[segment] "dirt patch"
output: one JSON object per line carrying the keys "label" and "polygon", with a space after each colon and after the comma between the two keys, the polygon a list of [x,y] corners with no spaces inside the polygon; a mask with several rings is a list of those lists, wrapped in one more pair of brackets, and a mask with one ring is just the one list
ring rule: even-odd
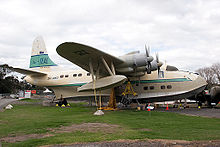
{"label": "dirt patch", "polygon": [[[146,139],[142,140],[120,140],[110,141],[96,142],[84,143],[80,142],[71,144],[48,145],[44,146],[45,147],[63,147],[61,146],[70,147],[86,147],[90,146],[101,147],[118,146],[123,147],[138,147],[147,146],[151,147],[158,146],[179,147],[216,147],[220,146],[220,140],[208,141],[194,141],[176,140],[156,139]],[[97,132],[101,131],[104,133],[117,133],[115,132],[122,129],[119,125],[115,125],[103,123],[84,123],[82,124],[74,124],[70,126],[64,126],[57,128],[53,128],[48,129],[49,132],[45,134],[35,134],[21,135],[17,135],[13,137],[12,136],[6,137],[0,139],[0,142],[5,142],[14,143],[20,141],[24,141],[30,139],[35,139],[44,138],[56,135],[56,133],[62,133],[78,131],[89,132]],[[151,129],[143,128],[139,130],[148,131],[152,131]]]}
{"label": "dirt patch", "polygon": [[[59,128],[51,128],[47,129],[49,132],[49,133],[43,134],[35,134],[19,135],[11,136],[0,138],[0,141],[5,142],[14,143],[20,141],[24,141],[30,139],[35,139],[44,138],[56,135],[57,132],[58,133],[64,133],[77,131],[88,132],[97,132],[101,131],[106,134],[107,133],[115,133],[118,128],[120,128],[119,125],[115,125],[103,123],[85,123],[81,124],[74,124],[70,126],[63,126]],[[51,135],[50,132],[51,132],[53,132]]]}
{"label": "dirt patch", "polygon": [[121,127],[119,125],[115,125],[103,123],[84,123],[82,124],[74,124],[70,126],[63,126],[57,129],[48,129],[51,131],[57,133],[62,133],[78,131],[87,132],[97,132],[102,131],[104,133],[112,133],[117,132],[114,130],[119,130],[117,129]]}
{"label": "dirt patch", "polygon": [[44,147],[83,147],[93,146],[96,147],[108,147],[112,146],[129,147],[140,147],[145,146],[152,147],[156,146],[161,147],[159,146],[174,147],[216,147],[220,146],[220,141],[192,141],[176,140],[172,140],[158,139],[152,140],[148,139],[146,140],[125,140],[107,141],[101,142],[85,143],[81,143],[67,144],[53,145],[41,146]]}
{"label": "dirt patch", "polygon": [[21,141],[24,141],[30,139],[36,139],[48,137],[53,136],[55,135],[49,134],[28,134],[26,135],[21,135],[13,136],[12,138],[12,136],[1,138],[0,141],[5,142],[13,143]]}
{"label": "dirt patch", "polygon": [[159,139],[156,139],[152,140],[146,140],[153,143],[157,143],[155,142],[162,144],[160,145],[175,147],[211,147],[209,146],[215,147],[216,145],[216,147],[220,145],[220,140],[208,141],[193,141],[177,140],[173,140]]}
{"label": "dirt patch", "polygon": [[4,124],[5,122],[1,120],[0,119],[0,124]]}

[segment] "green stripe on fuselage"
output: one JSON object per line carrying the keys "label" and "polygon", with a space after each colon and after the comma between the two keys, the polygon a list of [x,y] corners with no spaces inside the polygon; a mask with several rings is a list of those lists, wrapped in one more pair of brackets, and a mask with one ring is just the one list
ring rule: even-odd
{"label": "green stripe on fuselage", "polygon": [[[179,82],[192,81],[192,80],[185,78],[177,78],[175,79],[164,79],[150,80],[141,80],[140,83],[158,83],[173,82]],[[88,83],[78,83],[74,84],[69,84],[61,85],[47,86],[48,87],[64,87],[77,86],[81,86],[86,84]],[[131,81],[131,84],[135,84],[140,81]],[[124,83],[127,84],[127,81]]]}
{"label": "green stripe on fuselage", "polygon": [[[141,80],[140,83],[158,83],[173,82],[179,82],[192,81],[192,80],[185,78],[177,78],[175,79],[163,79],[149,80]],[[136,83],[140,81],[131,81],[131,84],[135,84]]]}
{"label": "green stripe on fuselage", "polygon": [[74,84],[69,84],[61,85],[47,86],[48,87],[66,87],[77,86],[81,86],[86,84],[88,83],[78,83]]}

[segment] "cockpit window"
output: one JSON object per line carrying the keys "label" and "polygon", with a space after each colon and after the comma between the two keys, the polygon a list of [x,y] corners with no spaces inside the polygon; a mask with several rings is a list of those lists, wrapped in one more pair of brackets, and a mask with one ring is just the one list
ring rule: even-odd
{"label": "cockpit window", "polygon": [[177,68],[173,66],[167,65],[167,66],[166,70],[169,71],[178,71],[178,68]]}

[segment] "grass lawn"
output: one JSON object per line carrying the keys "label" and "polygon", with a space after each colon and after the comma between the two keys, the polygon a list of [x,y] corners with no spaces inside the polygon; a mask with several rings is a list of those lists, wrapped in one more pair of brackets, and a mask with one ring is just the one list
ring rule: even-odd
{"label": "grass lawn", "polygon": [[[124,139],[157,139],[192,140],[220,140],[220,119],[189,116],[182,115],[173,113],[152,111],[151,112],[145,111],[128,110],[112,111],[105,111],[103,116],[94,116],[93,113],[97,110],[93,107],[86,107],[81,104],[71,104],[71,108],[49,107],[45,107],[38,105],[27,104],[25,105],[14,105],[14,108],[0,113],[0,138],[11,136],[16,136],[28,134],[44,134],[49,133],[53,135],[43,138],[33,139],[12,143],[2,142],[2,146],[36,146],[52,144],[70,143],[79,142],[89,142]],[[73,124],[81,124],[84,123],[100,123],[115,124],[120,126],[120,129],[115,129],[113,133],[100,131],[94,132],[84,131],[80,131],[57,133],[49,131],[48,129],[55,129],[64,126],[69,126]]]}

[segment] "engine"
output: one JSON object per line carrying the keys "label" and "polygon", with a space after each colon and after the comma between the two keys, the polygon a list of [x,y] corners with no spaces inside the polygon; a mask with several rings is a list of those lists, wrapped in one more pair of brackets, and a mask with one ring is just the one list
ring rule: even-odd
{"label": "engine", "polygon": [[205,90],[201,93],[197,95],[195,96],[197,97],[188,98],[194,100],[195,100],[199,102],[199,105],[203,105],[201,104],[207,102],[208,106],[212,107],[217,105],[220,101],[220,86],[214,86],[208,91],[209,90]]}
{"label": "engine", "polygon": [[212,107],[212,105],[217,105],[220,101],[220,86],[215,86],[211,88],[210,91],[210,99],[209,103]]}
{"label": "engine", "polygon": [[137,54],[130,54],[120,57],[124,62],[124,63],[117,66],[116,64],[116,68],[117,72],[121,73],[125,73],[140,72],[145,72],[150,73],[150,72],[158,69],[157,61],[155,59],[154,61],[152,56],[148,56],[145,54],[135,53]]}

